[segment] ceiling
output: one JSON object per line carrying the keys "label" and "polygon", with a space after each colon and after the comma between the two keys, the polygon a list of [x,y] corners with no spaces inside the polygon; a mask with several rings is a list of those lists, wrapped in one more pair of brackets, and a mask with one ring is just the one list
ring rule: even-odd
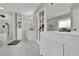
{"label": "ceiling", "polygon": [[67,13],[70,13],[71,11],[71,6],[74,4],[72,3],[54,3],[56,4],[48,5],[47,11],[47,15],[48,19],[59,16],[63,15]]}
{"label": "ceiling", "polygon": [[0,3],[0,7],[1,7],[5,8],[0,11],[12,12],[16,12],[20,13],[24,15],[31,16],[33,13],[37,8],[40,4],[41,3]]}

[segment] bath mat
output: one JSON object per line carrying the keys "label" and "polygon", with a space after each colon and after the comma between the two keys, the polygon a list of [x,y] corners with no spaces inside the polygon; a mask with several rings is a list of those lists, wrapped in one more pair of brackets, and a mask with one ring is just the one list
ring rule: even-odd
{"label": "bath mat", "polygon": [[7,45],[16,45],[22,40],[15,40],[11,42]]}

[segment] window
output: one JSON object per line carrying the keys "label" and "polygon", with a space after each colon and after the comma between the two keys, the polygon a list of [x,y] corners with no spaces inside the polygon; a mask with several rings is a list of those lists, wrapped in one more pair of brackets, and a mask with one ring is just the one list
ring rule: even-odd
{"label": "window", "polygon": [[62,28],[70,28],[71,26],[71,19],[69,18],[67,19],[66,19],[59,21],[58,25],[59,23],[59,26],[57,27]]}

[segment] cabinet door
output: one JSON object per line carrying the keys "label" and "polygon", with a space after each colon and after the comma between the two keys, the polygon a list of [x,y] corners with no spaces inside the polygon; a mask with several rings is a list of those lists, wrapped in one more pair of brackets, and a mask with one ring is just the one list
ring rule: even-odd
{"label": "cabinet door", "polygon": [[46,56],[47,54],[47,42],[46,38],[42,37],[39,39],[41,39],[40,42],[40,54]]}
{"label": "cabinet door", "polygon": [[65,44],[64,49],[64,55],[67,56],[79,56],[79,49],[69,46],[66,46]]}
{"label": "cabinet door", "polygon": [[47,55],[50,56],[63,56],[63,44],[60,43],[56,41],[51,40],[47,40]]}

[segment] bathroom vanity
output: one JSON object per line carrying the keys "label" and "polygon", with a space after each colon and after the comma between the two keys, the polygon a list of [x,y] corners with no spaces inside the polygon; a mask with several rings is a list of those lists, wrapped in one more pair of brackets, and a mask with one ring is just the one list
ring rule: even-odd
{"label": "bathroom vanity", "polygon": [[44,56],[79,56],[79,32],[63,32],[53,31],[50,31],[46,32],[41,32],[41,34],[40,38],[41,36],[40,41],[40,54]]}

